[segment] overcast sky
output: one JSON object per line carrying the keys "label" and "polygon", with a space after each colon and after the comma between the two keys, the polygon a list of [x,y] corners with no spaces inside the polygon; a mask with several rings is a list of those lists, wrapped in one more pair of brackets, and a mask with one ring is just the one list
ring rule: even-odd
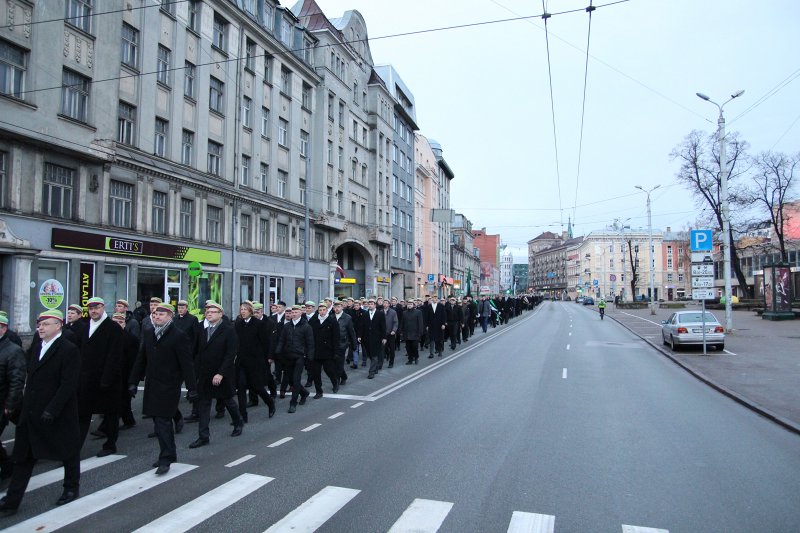
{"label": "overcast sky", "polygon": [[[737,131],[750,143],[752,154],[769,149],[789,153],[800,152],[800,30],[800,0],[632,0],[596,9],[592,14],[582,149],[578,165],[589,15],[583,11],[590,0],[549,0],[547,10],[552,13],[577,9],[582,11],[550,17],[548,24],[556,139],[551,108],[546,36],[541,18],[542,2],[517,0],[317,0],[328,18],[339,18],[346,10],[357,9],[366,20],[374,63],[392,63],[415,97],[420,132],[442,144],[445,158],[455,174],[451,191],[451,207],[469,218],[474,226],[498,234],[514,253],[516,262],[527,262],[527,241],[545,231],[560,232],[572,216],[575,236],[604,228],[619,216],[635,227],[647,228],[646,197],[633,186],[661,187],[652,194],[653,228],[683,229],[696,220],[700,209],[674,178],[679,165],[668,155],[692,129],[716,131],[717,107],[694,96],[701,91],[720,103],[741,88],[746,94],[725,106],[728,132]],[[532,18],[398,37],[388,37],[407,32],[527,16]],[[593,4],[600,7],[611,0],[599,0]]]}

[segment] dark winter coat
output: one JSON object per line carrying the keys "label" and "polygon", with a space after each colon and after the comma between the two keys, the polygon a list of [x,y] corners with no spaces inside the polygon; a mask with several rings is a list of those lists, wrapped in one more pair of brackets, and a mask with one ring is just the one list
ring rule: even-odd
{"label": "dark winter coat", "polygon": [[156,340],[153,327],[144,332],[143,341],[129,378],[129,384],[136,385],[144,378],[145,386],[142,412],[146,415],[171,418],[177,410],[181,394],[181,385],[185,382],[190,391],[196,390],[196,381],[188,337],[171,323],[163,331],[160,339]]}
{"label": "dark winter coat", "polygon": [[314,352],[314,360],[321,361],[327,359],[335,359],[339,346],[339,335],[340,337],[339,325],[336,319],[329,314],[321,323],[319,315],[315,315],[308,323],[312,328],[314,336],[315,347]]}
{"label": "dark winter coat", "polygon": [[[39,349],[29,351],[27,363],[27,380],[19,423],[16,430],[13,457],[15,461],[24,461],[29,446],[34,458],[64,461],[73,457],[80,451],[80,437],[77,394],[80,371],[80,350],[62,334],[61,338],[56,339],[39,361]],[[52,422],[41,421],[41,414],[46,411],[55,417]]]}
{"label": "dark winter coat", "polygon": [[246,372],[250,387],[259,390],[265,385],[267,369],[266,356],[270,340],[268,331],[259,319],[252,317],[247,323],[242,318],[235,320],[235,331],[238,338],[238,354],[236,358],[236,364]]}
{"label": "dark winter coat", "polygon": [[410,309],[406,309],[403,315],[403,319],[401,325],[401,332],[404,340],[419,341],[424,331],[424,323],[422,311],[418,308],[414,308]]}
{"label": "dark winter coat", "polygon": [[[337,355],[343,357],[345,354],[348,347],[353,351],[357,346],[357,338],[353,324],[352,317],[343,311],[337,320],[339,327],[339,343]],[[336,318],[335,313],[332,317]]]}
{"label": "dark winter coat", "polygon": [[444,337],[444,332],[441,326],[446,325],[447,317],[444,304],[438,303],[437,304],[435,313],[431,303],[423,308],[425,325],[431,340],[436,341],[441,341]]}
{"label": "dark winter coat", "polygon": [[[237,337],[232,323],[219,320],[210,340],[207,336],[207,332],[200,323],[198,334],[198,349],[195,361],[195,366],[197,377],[197,390],[200,398],[218,398],[225,399],[233,397],[236,391],[235,360],[237,345]],[[219,373],[223,378],[219,386],[213,386],[212,381],[213,377]]]}
{"label": "dark winter coat", "polygon": [[106,318],[98,326],[90,338],[88,322],[80,333],[79,339],[81,354],[81,363],[78,395],[79,415],[86,416],[96,413],[110,413],[118,411],[119,404],[118,400],[121,394],[122,380],[122,372],[121,359],[123,330],[113,320]]}
{"label": "dark winter coat", "polygon": [[445,306],[445,312],[448,325],[449,324],[456,324],[461,325],[463,322],[463,311],[462,307],[458,303],[452,304],[448,302]]}
{"label": "dark winter coat", "polygon": [[290,319],[283,324],[275,352],[284,364],[294,364],[294,361],[299,358],[313,359],[315,350],[313,330],[307,323],[301,320],[295,325]]}
{"label": "dark winter coat", "polygon": [[377,356],[383,348],[383,340],[387,338],[386,317],[382,310],[376,309],[372,318],[370,319],[369,310],[364,313],[359,334],[359,338],[367,356]]}
{"label": "dark winter coat", "polygon": [[0,340],[0,410],[5,410],[12,414],[18,411],[21,405],[26,376],[26,363],[25,354],[20,347],[5,335]]}

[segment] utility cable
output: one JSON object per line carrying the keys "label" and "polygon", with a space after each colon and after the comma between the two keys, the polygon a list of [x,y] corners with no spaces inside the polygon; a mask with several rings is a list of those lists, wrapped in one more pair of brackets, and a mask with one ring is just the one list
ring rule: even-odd
{"label": "utility cable", "polygon": [[[588,80],[588,73],[589,57],[591,30],[592,12],[596,9],[592,4],[592,0],[590,0],[590,5],[586,9],[589,15],[586,50],[584,81],[582,104],[581,120],[577,166],[574,203],[577,203],[577,200],[579,187],[582,156],[582,149],[584,129],[585,119],[585,109]],[[576,220],[576,208],[573,208],[572,220]]]}
{"label": "utility cable", "polygon": [[551,64],[549,42],[547,27],[547,20],[553,15],[546,13],[545,0],[542,0],[543,13],[541,17],[544,21],[548,69],[548,73],[550,96],[551,112],[553,132],[554,152],[555,158],[559,205],[560,222],[563,228],[563,211],[561,191],[561,185],[559,163],[556,123],[554,107],[554,99]]}
{"label": "utility cable", "polygon": [[729,121],[729,124],[734,122],[754,109],[773,96],[800,76],[800,67],[780,82],[739,114]]}

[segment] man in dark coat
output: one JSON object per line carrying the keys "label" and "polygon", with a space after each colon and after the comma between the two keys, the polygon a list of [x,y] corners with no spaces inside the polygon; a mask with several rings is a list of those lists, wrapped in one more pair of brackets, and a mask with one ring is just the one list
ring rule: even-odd
{"label": "man in dark coat", "polygon": [[421,308],[416,307],[413,301],[409,300],[407,308],[403,314],[403,319],[401,325],[402,336],[405,341],[408,360],[405,364],[418,364],[419,354],[419,344],[424,328],[424,322]]}
{"label": "man in dark coat", "polygon": [[460,336],[463,320],[463,311],[461,305],[457,303],[455,297],[450,296],[445,306],[445,310],[451,350],[456,350],[456,343],[460,343]]}
{"label": "man in dark coat", "polygon": [[131,406],[131,398],[127,390],[128,380],[137,356],[140,340],[130,330],[126,328],[127,317],[126,313],[116,312],[111,316],[112,320],[122,331],[122,336],[120,352],[120,363],[121,371],[120,380],[122,389],[120,395],[120,417],[123,425],[120,429],[129,429],[136,425]]}
{"label": "man in dark coat", "polygon": [[[275,326],[273,331],[272,344],[273,348],[278,345],[283,326],[289,319],[287,316],[287,307],[285,301],[278,301],[275,307],[275,312],[271,314],[269,318],[274,322]],[[286,388],[284,384],[282,358],[280,357],[274,357],[274,378],[280,387],[280,397],[282,400],[285,396]]]}
{"label": "man in dark coat", "polygon": [[434,350],[440,358],[444,349],[444,336],[447,320],[445,306],[434,297],[429,305],[424,308],[426,313],[424,317],[426,330],[428,337],[430,351],[429,358],[434,358]]}
{"label": "man in dark coat", "polygon": [[270,341],[269,333],[260,320],[254,317],[252,304],[245,302],[240,305],[240,315],[235,322],[234,326],[238,342],[238,353],[236,359],[236,378],[238,390],[238,408],[244,422],[248,422],[247,405],[247,390],[252,391],[267,404],[270,419],[275,413],[275,403],[265,387],[265,381],[268,371],[266,359]]}
{"label": "man in dark coat", "polygon": [[358,337],[361,331],[366,310],[362,309],[360,301],[354,300],[351,307],[347,310],[352,319],[353,325],[357,338],[356,348],[352,352],[352,360],[351,369],[357,369],[359,365],[359,360],[361,360],[361,365],[362,367],[366,366],[366,360],[364,356],[364,351],[360,348]]}
{"label": "man in dark coat", "polygon": [[129,309],[129,304],[127,300],[122,299],[118,299],[115,304],[114,311],[116,313],[121,313],[125,315],[125,330],[137,339],[141,339],[141,326],[138,320],[137,321],[133,314]]}
{"label": "man in dark coat", "polygon": [[385,316],[382,309],[377,309],[375,300],[371,298],[368,302],[368,310],[363,316],[360,333],[358,339],[363,351],[364,361],[369,357],[370,363],[368,378],[373,379],[382,363],[386,341],[387,333]]}
{"label": "man in dark coat", "polygon": [[64,465],[63,493],[55,505],[62,505],[77,499],[79,492],[80,468],[80,432],[78,413],[77,393],[80,369],[80,354],[78,348],[62,337],[63,314],[56,309],[40,313],[37,323],[37,332],[40,338],[39,349],[29,351],[27,365],[27,388],[23,397],[20,420],[16,430],[13,457],[15,466],[6,496],[0,500],[0,513],[7,516],[15,513],[21,502],[37,459],[60,460]]}
{"label": "man in dark coat", "polygon": [[276,346],[275,353],[279,358],[283,371],[283,380],[281,384],[281,392],[285,391],[289,383],[291,383],[292,395],[288,412],[294,413],[298,404],[298,396],[300,396],[299,404],[304,405],[310,393],[304,388],[301,381],[305,360],[314,358],[314,338],[312,328],[302,318],[304,308],[299,305],[294,305],[291,310],[286,310],[286,316],[287,320],[282,327],[280,337]]}
{"label": "man in dark coat", "polygon": [[66,315],[66,320],[62,329],[62,332],[70,331],[75,337],[76,343],[86,325],[86,320],[83,319],[83,308],[77,304],[72,304],[67,308]]}
{"label": "man in dark coat", "polygon": [[465,309],[467,326],[468,330],[468,338],[474,335],[475,326],[478,319],[478,308],[477,304],[473,301],[473,297],[470,295],[466,296],[467,304]]}
{"label": "man in dark coat", "polygon": [[214,399],[222,401],[233,420],[234,429],[230,436],[238,436],[242,434],[244,423],[237,403],[234,399],[236,392],[236,371],[235,362],[237,339],[233,324],[222,319],[224,310],[220,304],[209,300],[205,307],[205,316],[208,326],[199,333],[198,348],[195,363],[197,375],[198,409],[199,419],[198,438],[190,444],[190,448],[195,448],[209,444],[210,440],[209,426],[211,405]]}
{"label": "man in dark coat", "polygon": [[[339,345],[337,351],[337,365],[339,376],[339,386],[344,385],[347,380],[347,375],[344,366],[348,356],[348,349],[351,353],[357,348],[357,338],[353,324],[352,317],[343,310],[343,302],[337,300],[334,304],[334,313],[333,317],[336,319],[339,326]],[[338,392],[338,386],[334,388],[334,393]]]}
{"label": "man in dark coat", "polygon": [[384,356],[388,358],[388,367],[391,368],[394,366],[395,352],[395,346],[399,341],[399,316],[395,308],[391,307],[389,300],[383,300],[383,309],[386,323],[387,339],[385,346]]}
{"label": "man in dark coat", "polygon": [[122,330],[107,316],[104,299],[97,297],[88,299],[87,305],[89,310],[90,321],[78,337],[81,351],[81,363],[78,393],[78,401],[82,446],[88,433],[92,414],[105,414],[104,428],[106,432],[107,439],[97,456],[103,457],[117,452],[116,444],[119,430],[120,397],[123,392],[121,374]]}
{"label": "man in dark coat", "polygon": [[155,310],[152,314],[153,328],[143,331],[143,341],[129,378],[129,393],[134,397],[139,383],[144,377],[145,383],[142,413],[152,416],[160,448],[159,459],[153,464],[157,475],[166,474],[170,468],[170,464],[177,461],[177,455],[172,418],[177,410],[181,394],[181,385],[185,382],[189,391],[190,400],[196,400],[196,382],[188,337],[172,324],[174,309],[171,304],[156,304]]}
{"label": "man in dark coat", "polygon": [[[271,396],[273,399],[277,397],[277,384],[271,369],[274,362],[273,351],[276,340],[275,333],[277,326],[276,322],[265,316],[263,310],[263,304],[257,302],[253,302],[254,313],[254,317],[260,322],[263,329],[262,336],[267,339],[265,355],[267,371],[266,380],[266,384]],[[257,399],[254,403],[257,406]]]}
{"label": "man in dark coat", "polygon": [[333,393],[337,393],[339,388],[339,378],[338,367],[336,359],[339,346],[339,326],[337,320],[331,316],[327,307],[327,302],[321,302],[314,317],[308,321],[313,331],[315,344],[314,356],[311,362],[312,379],[316,390],[315,399],[322,398],[323,394],[321,373],[322,369],[331,381]]}
{"label": "man in dark coat", "polygon": [[[7,316],[0,316],[0,410],[0,436],[2,434],[9,421],[18,421],[26,375],[26,366],[25,355],[21,347],[11,341],[7,335],[9,325]],[[9,459],[3,446],[0,443],[0,479],[6,479],[11,476],[13,464]]]}

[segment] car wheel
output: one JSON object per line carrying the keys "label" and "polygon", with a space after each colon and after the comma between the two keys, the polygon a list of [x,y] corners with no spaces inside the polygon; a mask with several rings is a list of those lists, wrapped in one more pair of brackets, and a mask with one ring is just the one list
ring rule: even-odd
{"label": "car wheel", "polygon": [[677,346],[672,335],[670,335],[669,343],[670,347],[673,352],[677,351]]}
{"label": "car wheel", "polygon": [[665,337],[663,331],[662,334],[662,341],[663,345],[667,345],[669,344]]}
{"label": "car wheel", "polygon": [[723,351],[725,348],[724,342],[723,344],[719,344],[715,347],[719,350],[717,351]]}

